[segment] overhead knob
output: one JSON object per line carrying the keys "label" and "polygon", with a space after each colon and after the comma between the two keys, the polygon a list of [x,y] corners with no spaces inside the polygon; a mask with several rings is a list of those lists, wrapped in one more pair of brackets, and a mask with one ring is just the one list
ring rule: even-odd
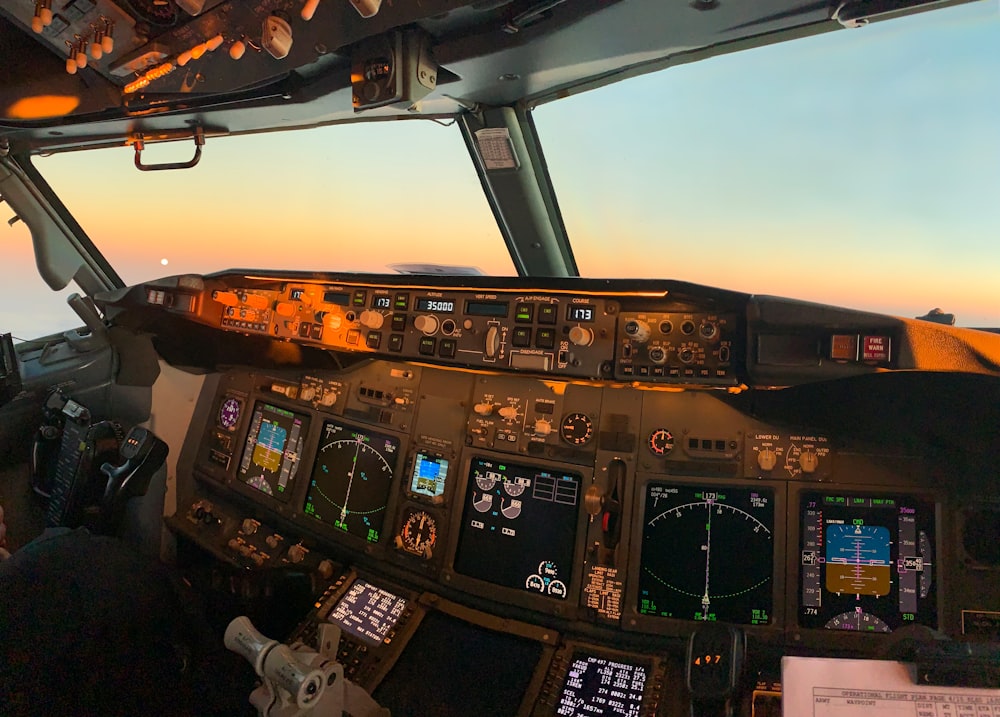
{"label": "overhead knob", "polygon": [[434,334],[438,328],[439,322],[436,316],[432,315],[420,315],[415,318],[414,323],[415,328],[427,336]]}
{"label": "overhead knob", "polygon": [[359,320],[362,325],[370,329],[380,329],[384,322],[384,315],[374,310],[363,310],[359,316]]}
{"label": "overhead knob", "polygon": [[769,471],[773,469],[777,462],[777,457],[775,451],[769,448],[762,448],[757,455],[757,461],[760,468],[765,471]]}
{"label": "overhead knob", "polygon": [[594,339],[593,331],[588,328],[580,326],[575,326],[570,329],[568,337],[571,343],[578,346],[588,346],[592,344]]}

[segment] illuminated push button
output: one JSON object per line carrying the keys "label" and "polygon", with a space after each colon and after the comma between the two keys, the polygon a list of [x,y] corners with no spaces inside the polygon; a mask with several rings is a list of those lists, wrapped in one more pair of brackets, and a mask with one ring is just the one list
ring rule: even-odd
{"label": "illuminated push button", "polygon": [[536,347],[544,349],[552,349],[555,345],[555,329],[538,329],[536,336]]}
{"label": "illuminated push button", "polygon": [[418,347],[419,354],[432,356],[435,354],[436,346],[436,340],[432,337],[428,337],[421,337]]}
{"label": "illuminated push button", "polygon": [[546,324],[551,325],[556,323],[557,319],[557,306],[554,304],[544,304],[539,306],[538,317],[538,322],[541,324]]}
{"label": "illuminated push button", "polygon": [[437,331],[439,323],[437,317],[430,315],[420,315],[415,318],[414,323],[415,328],[428,336],[432,335]]}
{"label": "illuminated push button", "polygon": [[456,355],[457,345],[456,341],[453,339],[444,339],[440,342],[439,351],[439,356],[446,358],[452,358]]}
{"label": "illuminated push button", "polygon": [[859,336],[855,335],[834,335],[831,337],[830,360],[847,361],[856,361],[858,357]]}
{"label": "illuminated push button", "polygon": [[579,346],[588,346],[592,344],[594,339],[593,331],[591,329],[580,326],[573,326],[569,332],[569,339],[572,344]]}
{"label": "illuminated push button", "polygon": [[380,329],[384,322],[384,315],[378,312],[371,310],[365,310],[360,313],[359,320],[362,325],[368,328],[375,330]]}
{"label": "illuminated push button", "polygon": [[403,343],[404,337],[400,334],[391,334],[389,341],[389,350],[395,352],[401,352],[403,348]]}
{"label": "illuminated push button", "polygon": [[861,360],[865,362],[888,362],[890,359],[890,351],[891,341],[889,337],[881,336],[863,336],[861,346]]}
{"label": "illuminated push button", "polygon": [[380,347],[381,338],[381,334],[375,331],[370,331],[366,337],[366,346],[371,349],[376,350]]}
{"label": "illuminated push button", "polygon": [[514,329],[512,337],[512,344],[516,347],[528,347],[531,343],[531,328],[527,327],[518,327]]}

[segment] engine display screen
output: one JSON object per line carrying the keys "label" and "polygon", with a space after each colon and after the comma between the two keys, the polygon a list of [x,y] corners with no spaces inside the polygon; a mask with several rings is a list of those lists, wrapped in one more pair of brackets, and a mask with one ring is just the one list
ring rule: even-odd
{"label": "engine display screen", "polygon": [[909,624],[922,624],[933,628],[937,626],[936,591],[933,569],[933,551],[935,543],[935,507],[932,501],[907,496],[886,495],[806,493],[801,496],[800,519],[799,623],[801,627],[874,633],[886,633]]}
{"label": "engine display screen", "polygon": [[722,621],[747,625],[765,625],[770,623],[773,603],[774,513],[773,491],[767,487],[695,486],[651,482],[646,486],[639,572],[638,612],[643,615],[689,620]]}
{"label": "engine display screen", "polygon": [[498,585],[519,589],[562,600],[567,599],[572,575],[574,545],[582,480],[580,475],[476,457],[471,462],[461,528],[454,568],[459,573]]}
{"label": "engine display screen", "polygon": [[413,472],[411,478],[410,490],[413,494],[426,497],[436,501],[442,497],[444,493],[448,473],[449,461],[445,458],[438,456],[434,456],[421,452],[417,452],[414,459]]}
{"label": "engine display screen", "polygon": [[575,653],[569,667],[555,711],[561,717],[640,717],[645,686],[649,677],[648,668],[643,665],[613,660],[587,653]]}
{"label": "engine display screen", "polygon": [[407,600],[358,578],[351,586],[328,617],[329,621],[338,625],[347,633],[370,645],[379,645],[397,623],[407,606]]}
{"label": "engine display screen", "polygon": [[308,420],[306,416],[263,402],[259,402],[255,405],[238,473],[239,479],[259,491],[283,502],[287,502],[299,468],[302,444],[305,437]]}
{"label": "engine display screen", "polygon": [[391,483],[396,466],[400,441],[394,437],[325,421],[304,508],[306,514],[327,524],[372,543],[378,543],[381,534]]}

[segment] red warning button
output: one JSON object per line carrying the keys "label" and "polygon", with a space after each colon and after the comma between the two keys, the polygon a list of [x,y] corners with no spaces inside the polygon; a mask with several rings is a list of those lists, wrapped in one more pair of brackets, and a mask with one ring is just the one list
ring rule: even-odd
{"label": "red warning button", "polygon": [[862,343],[861,360],[865,362],[888,362],[890,358],[891,338],[883,336],[863,336]]}

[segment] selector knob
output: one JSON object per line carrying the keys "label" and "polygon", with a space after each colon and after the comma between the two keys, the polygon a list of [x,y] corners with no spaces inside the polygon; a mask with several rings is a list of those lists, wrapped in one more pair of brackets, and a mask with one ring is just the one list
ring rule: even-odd
{"label": "selector knob", "polygon": [[494,408],[493,404],[486,402],[482,402],[474,405],[474,412],[479,415],[488,416],[492,414]]}
{"label": "selector knob", "polygon": [[256,533],[260,525],[259,521],[249,518],[245,518],[242,522],[241,529],[244,534],[248,535],[252,535]]}
{"label": "selector knob", "polygon": [[649,324],[644,321],[638,320],[630,320],[625,323],[624,329],[626,334],[636,342],[644,342],[648,340],[651,332]]}
{"label": "selector knob", "polygon": [[580,346],[588,346],[592,344],[594,339],[594,335],[592,330],[588,328],[580,326],[575,326],[570,329],[568,336],[570,342],[575,345]]}
{"label": "selector knob", "polygon": [[534,435],[542,437],[548,436],[552,430],[552,425],[548,420],[542,419],[536,419],[534,426]]}
{"label": "selector knob", "polygon": [[758,452],[757,459],[758,465],[762,470],[769,471],[773,469],[777,462],[777,456],[774,450],[767,448],[763,448]]}
{"label": "selector knob", "polygon": [[341,327],[343,319],[340,314],[329,312],[321,312],[317,314],[317,318],[321,320],[324,327],[330,330],[336,331]]}
{"label": "selector knob", "polygon": [[430,315],[420,315],[415,318],[414,323],[415,328],[427,336],[434,334],[438,328],[439,322],[436,316]]}
{"label": "selector knob", "polygon": [[371,329],[380,329],[384,322],[384,315],[374,310],[365,310],[360,313],[359,319],[360,323],[364,326]]}
{"label": "selector knob", "polygon": [[498,413],[500,417],[506,420],[511,420],[516,418],[518,413],[517,408],[511,405],[507,405],[499,409]]}
{"label": "selector knob", "polygon": [[324,559],[317,565],[317,573],[323,578],[328,580],[334,575],[335,571],[334,564],[328,559]]}
{"label": "selector knob", "polygon": [[287,302],[278,302],[275,306],[275,312],[279,315],[286,317],[292,317],[296,312],[296,308],[294,304]]}
{"label": "selector knob", "polygon": [[277,548],[280,542],[280,538],[274,534],[270,534],[265,540],[266,544],[272,549]]}
{"label": "selector knob", "polygon": [[297,564],[303,561],[308,553],[308,550],[300,544],[297,544],[290,547],[287,552],[287,557],[290,562]]}
{"label": "selector knob", "polygon": [[799,465],[804,473],[811,473],[815,472],[818,466],[818,456],[815,451],[805,450],[801,452],[799,459]]}

